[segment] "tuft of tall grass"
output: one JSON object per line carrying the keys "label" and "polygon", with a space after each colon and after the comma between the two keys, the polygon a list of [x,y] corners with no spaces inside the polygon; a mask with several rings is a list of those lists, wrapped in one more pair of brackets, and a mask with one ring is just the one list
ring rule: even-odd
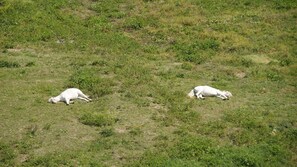
{"label": "tuft of tall grass", "polygon": [[0,60],[0,68],[16,68],[20,67],[20,64],[16,62],[12,62],[3,60]]}
{"label": "tuft of tall grass", "polygon": [[177,43],[173,45],[172,49],[175,53],[176,52],[177,59],[181,61],[192,62],[196,64],[200,64],[210,59],[215,53],[219,48],[219,43],[217,40],[211,39],[206,39],[204,40],[197,40],[190,43],[191,44],[185,43]]}
{"label": "tuft of tall grass", "polygon": [[0,142],[0,164],[8,167],[9,166],[13,166],[14,164],[14,160],[16,156],[14,152],[12,147],[11,147],[7,144],[1,141]]}
{"label": "tuft of tall grass", "polygon": [[100,133],[101,136],[105,137],[109,137],[114,135],[115,133],[113,129],[111,128],[105,128],[107,129],[103,129]]}
{"label": "tuft of tall grass", "polygon": [[106,126],[114,124],[116,121],[116,119],[110,115],[106,113],[89,112],[87,112],[83,114],[82,115],[79,119],[80,122],[86,125],[95,126],[100,126],[98,127],[105,126]]}
{"label": "tuft of tall grass", "polygon": [[[69,84],[68,82],[67,87],[75,87],[79,88],[83,90],[87,90],[90,92],[91,92],[93,97],[99,97],[112,93],[112,87],[115,84],[112,79],[108,78],[102,78],[96,73],[95,68],[81,68],[83,69],[79,69],[72,74],[69,79]],[[96,62],[94,65],[97,64]]]}

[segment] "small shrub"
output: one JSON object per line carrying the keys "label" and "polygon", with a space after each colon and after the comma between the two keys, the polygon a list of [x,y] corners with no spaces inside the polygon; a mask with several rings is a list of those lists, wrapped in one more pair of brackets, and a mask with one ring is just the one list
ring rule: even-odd
{"label": "small shrub", "polygon": [[129,17],[129,18],[125,20],[124,27],[125,28],[131,30],[139,30],[143,28],[144,27],[149,26],[147,25],[156,26],[158,24],[156,20],[159,18],[151,17],[146,18],[139,16],[135,16],[133,17]]}
{"label": "small shrub", "polygon": [[283,10],[287,11],[291,9],[293,9],[297,6],[296,5],[295,1],[272,1],[274,2],[273,7],[278,10]]}
{"label": "small shrub", "polygon": [[80,122],[86,125],[97,126],[102,127],[100,126],[105,126],[112,125],[117,120],[111,116],[105,113],[93,113],[90,112],[83,114],[79,119]]}
{"label": "small shrub", "polygon": [[254,63],[253,64],[252,60],[245,59],[241,59],[241,65],[245,67],[251,67]]}
{"label": "small shrub", "polygon": [[77,87],[83,89],[87,89],[89,90],[95,87],[99,82],[99,80],[97,76],[95,76],[95,73],[90,69],[83,69],[76,71],[70,78],[69,88],[70,87]]}
{"label": "small shrub", "polygon": [[112,81],[108,79],[108,80],[103,81],[98,84],[92,89],[87,89],[92,92],[92,97],[101,97],[105,95],[111,94],[112,92],[111,85],[112,87],[113,83]]}
{"label": "small shrub", "polygon": [[184,78],[185,76],[185,74],[181,73],[175,75],[177,76],[175,77],[180,78]]}
{"label": "small shrub", "polygon": [[292,60],[288,58],[284,58],[286,59],[283,59],[279,62],[280,66],[290,66],[288,65],[292,64]]}
{"label": "small shrub", "polygon": [[93,66],[106,66],[109,64],[107,62],[103,60],[98,60],[100,61],[95,61],[90,64]]}
{"label": "small shrub", "polygon": [[185,70],[189,70],[189,71],[193,69],[193,65],[190,63],[186,62],[182,64],[181,68]]}
{"label": "small shrub", "polygon": [[204,40],[200,45],[200,48],[204,50],[209,49],[214,50],[218,50],[219,48],[219,42],[217,40],[211,39],[206,39],[208,40]]}
{"label": "small shrub", "polygon": [[144,20],[142,18],[136,17],[135,18],[131,18],[126,21],[125,26],[125,27],[129,29],[138,30],[144,27]]}
{"label": "small shrub", "polygon": [[10,49],[14,48],[14,44],[10,43],[6,43],[4,46],[5,49]]}
{"label": "small shrub", "polygon": [[211,58],[213,53],[219,49],[219,44],[216,40],[212,39],[207,40],[195,41],[190,44],[184,43],[177,43],[172,47],[173,51],[177,52],[177,58],[182,61],[191,62],[195,63],[196,64],[200,64]]}
{"label": "small shrub", "polygon": [[190,62],[192,62],[196,64],[200,64],[206,61],[207,58],[200,54],[185,54],[183,55],[179,55],[177,56],[179,60]]}
{"label": "small shrub", "polygon": [[114,135],[114,133],[113,129],[109,128],[108,129],[104,129],[100,132],[100,136],[101,135],[104,137],[109,137]]}
{"label": "small shrub", "polygon": [[16,68],[20,67],[20,64],[16,62],[10,62],[2,60],[0,60],[0,68]]}
{"label": "small shrub", "polygon": [[280,81],[284,78],[276,71],[271,71],[267,72],[267,75],[266,76],[268,80],[275,81]]}
{"label": "small shrub", "polygon": [[29,67],[35,66],[35,63],[33,62],[29,62],[24,66]]}
{"label": "small shrub", "polygon": [[111,87],[115,84],[114,83],[112,79],[105,78],[103,79],[98,76],[93,69],[88,69],[84,68],[77,71],[70,77],[67,87],[76,87],[78,88],[87,90],[91,92],[92,93],[92,97],[98,97],[106,95],[111,93],[112,91]]}
{"label": "small shrub", "polygon": [[142,133],[141,128],[137,127],[135,128],[134,128],[128,132],[130,133],[130,134],[134,136],[140,135]]}

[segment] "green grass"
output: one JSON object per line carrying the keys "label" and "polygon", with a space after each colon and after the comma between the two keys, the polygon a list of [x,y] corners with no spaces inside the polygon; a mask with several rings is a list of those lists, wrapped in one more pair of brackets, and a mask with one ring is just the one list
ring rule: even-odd
{"label": "green grass", "polygon": [[[295,166],[297,162],[297,129],[296,96],[297,84],[296,80],[297,68],[296,32],[297,3],[292,0],[265,0],[242,1],[228,0],[223,1],[205,0],[128,1],[118,0],[104,1],[92,0],[0,0],[0,83],[1,87],[0,100],[1,107],[0,118],[0,166],[241,166]],[[209,85],[232,92],[233,96],[229,101],[223,101],[217,98],[208,98],[204,100],[189,99],[185,96],[196,85]],[[47,103],[48,98],[57,95],[67,87],[78,87],[94,100],[90,103],[78,100],[70,106],[60,103],[54,105]]]}

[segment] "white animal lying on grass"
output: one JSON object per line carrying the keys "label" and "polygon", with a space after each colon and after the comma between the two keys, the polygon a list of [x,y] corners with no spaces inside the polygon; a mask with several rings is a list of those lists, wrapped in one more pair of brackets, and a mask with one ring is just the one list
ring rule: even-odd
{"label": "white animal lying on grass", "polygon": [[228,91],[222,91],[212,87],[208,86],[198,86],[196,87],[188,93],[188,96],[192,98],[197,97],[199,99],[204,99],[206,97],[218,97],[224,100],[230,99],[228,98],[232,96],[232,94]]}
{"label": "white animal lying on grass", "polygon": [[71,100],[77,99],[81,99],[85,101],[89,102],[92,100],[89,97],[82,93],[82,91],[76,88],[70,88],[68,89],[67,89],[59,95],[55,97],[51,97],[48,101],[50,103],[65,102],[68,106],[71,103],[75,103],[72,101]]}

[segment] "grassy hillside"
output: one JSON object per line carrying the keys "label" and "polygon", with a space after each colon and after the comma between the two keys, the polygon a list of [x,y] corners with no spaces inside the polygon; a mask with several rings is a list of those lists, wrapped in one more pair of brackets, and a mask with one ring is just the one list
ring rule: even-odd
{"label": "grassy hillside", "polygon": [[[164,0],[142,0],[137,1],[129,0],[0,0],[0,83],[1,87],[0,100],[0,166],[176,166],[295,166],[297,162],[297,81],[297,29],[296,25],[297,13],[297,2],[293,0]],[[190,99],[185,96],[196,85],[209,85],[232,92],[233,96],[230,100],[224,101],[217,98],[208,98],[204,100]],[[48,98],[57,95],[67,87],[78,87],[94,100],[90,103],[76,101],[70,106],[60,103],[54,105],[47,103]]]}

